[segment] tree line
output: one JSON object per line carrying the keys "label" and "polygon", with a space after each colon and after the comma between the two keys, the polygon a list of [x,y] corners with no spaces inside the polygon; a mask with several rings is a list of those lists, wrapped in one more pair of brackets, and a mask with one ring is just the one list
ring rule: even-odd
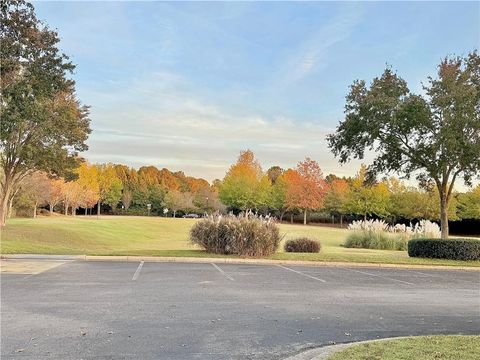
{"label": "tree line", "polygon": [[[165,168],[159,169],[153,166],[145,166],[137,169],[117,164],[91,164],[84,160],[74,172],[76,179],[68,181],[63,178],[53,178],[43,172],[35,172],[23,179],[14,196],[9,207],[22,214],[35,217],[40,207],[45,207],[51,212],[55,211],[75,216],[79,208],[89,215],[95,206],[97,215],[101,213],[102,205],[109,213],[118,214],[147,215],[147,210],[150,214],[176,217],[178,213],[205,213],[252,210],[265,215],[272,215],[284,220],[286,214],[293,216],[299,214],[303,215],[303,222],[307,223],[309,212],[321,212],[338,218],[341,223],[344,216],[384,218],[393,221],[400,219],[419,219],[440,220],[440,208],[438,191],[432,182],[418,187],[410,186],[398,178],[386,177],[377,181],[368,177],[368,168],[363,164],[354,177],[339,177],[333,174],[324,176],[318,163],[307,157],[294,168],[284,169],[276,165],[264,171],[252,151],[246,150],[241,152],[236,162],[231,166],[222,180],[214,180],[211,185],[206,179],[187,176],[182,172],[173,172]],[[480,219],[480,184],[470,191],[454,193],[448,209],[449,219]]]}
{"label": "tree line", "polygon": [[74,179],[69,181],[63,178],[53,177],[44,172],[34,172],[23,179],[11,201],[9,213],[15,210],[19,214],[36,217],[39,208],[46,207],[51,214],[56,210],[66,215],[76,216],[79,209],[83,210],[85,215],[91,214],[94,207],[98,216],[104,206],[110,213],[121,214],[147,215],[147,211],[153,215],[171,215],[175,217],[178,211],[187,212],[208,212],[223,211],[225,207],[218,201],[218,187],[203,179],[187,176],[182,172],[172,172],[167,169],[159,169],[153,166],[142,167],[137,170],[124,165],[114,164],[92,164],[84,160],[74,172]]}
{"label": "tree line", "polygon": [[[307,223],[307,212],[321,212],[341,218],[347,215],[365,218],[373,217],[392,220],[401,219],[419,219],[440,220],[440,197],[433,181],[423,183],[418,187],[412,186],[395,177],[385,177],[378,181],[369,176],[367,166],[362,165],[354,177],[339,177],[333,174],[324,176],[318,163],[314,160],[307,158],[297,164],[296,168],[284,169],[278,166],[271,167],[264,172],[252,152],[248,150],[241,153],[236,163],[231,166],[221,184],[219,194],[221,200],[228,208],[241,210],[254,209],[264,214],[272,213],[282,220],[286,213],[293,215],[299,213],[303,214],[303,222]],[[480,184],[466,192],[454,192],[448,208],[449,217],[453,220],[464,219],[480,219]]]}

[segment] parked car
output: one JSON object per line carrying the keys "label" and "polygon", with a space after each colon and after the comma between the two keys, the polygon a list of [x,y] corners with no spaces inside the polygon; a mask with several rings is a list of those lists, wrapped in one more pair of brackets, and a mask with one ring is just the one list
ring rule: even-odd
{"label": "parked car", "polygon": [[199,218],[199,215],[197,214],[192,213],[190,214],[186,214],[182,217],[185,218]]}

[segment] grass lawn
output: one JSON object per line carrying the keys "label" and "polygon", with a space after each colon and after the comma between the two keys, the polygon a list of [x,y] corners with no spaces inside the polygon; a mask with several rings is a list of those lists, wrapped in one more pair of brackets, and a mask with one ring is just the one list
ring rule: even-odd
{"label": "grass lawn", "polygon": [[404,339],[381,341],[371,343],[356,345],[335,354],[328,358],[328,360],[372,360],[376,359],[389,360],[473,360],[479,359],[480,349],[480,336],[465,336],[456,335],[452,336],[427,336],[415,337]]}
{"label": "grass lawn", "polygon": [[[213,256],[189,244],[189,230],[196,220],[192,219],[178,219],[155,217],[102,216],[99,220],[94,216],[90,217],[80,216],[76,217],[55,216],[33,219],[10,219],[2,232],[0,245],[2,254],[28,253],[47,254],[127,255],[178,256],[207,257]],[[480,266],[480,261],[459,261],[432,259],[409,258],[405,251],[396,251],[361,249],[349,249],[341,246],[348,230],[327,227],[281,224],[280,228],[285,240],[301,236],[308,236],[320,240],[323,249],[317,254],[305,254],[283,253],[283,246],[270,259],[321,261],[335,261],[373,263],[417,264]]]}

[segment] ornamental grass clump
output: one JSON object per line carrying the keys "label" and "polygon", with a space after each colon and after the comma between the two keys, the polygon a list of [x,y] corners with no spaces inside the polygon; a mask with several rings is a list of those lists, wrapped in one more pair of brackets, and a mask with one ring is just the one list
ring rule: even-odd
{"label": "ornamental grass clump", "polygon": [[258,216],[251,213],[238,216],[230,215],[225,216],[221,215],[211,215],[197,222],[192,228],[190,232],[190,241],[194,244],[198,245],[210,253],[221,254],[233,254],[248,257],[258,257],[267,256],[273,254],[277,249],[281,240],[279,229],[272,218]]}
{"label": "ornamental grass clump", "polygon": [[391,226],[382,220],[368,220],[366,221],[355,221],[349,225],[348,229],[353,231],[347,237],[344,246],[350,248],[361,248],[387,250],[407,250],[407,242],[411,239],[427,237],[432,238],[439,238],[441,233],[438,224],[423,219],[414,225],[407,226],[402,224],[398,224]]}

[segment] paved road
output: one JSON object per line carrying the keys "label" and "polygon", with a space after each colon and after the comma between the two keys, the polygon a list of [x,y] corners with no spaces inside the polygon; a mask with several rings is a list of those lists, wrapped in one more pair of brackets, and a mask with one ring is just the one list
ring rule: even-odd
{"label": "paved road", "polygon": [[8,359],[251,359],[281,359],[311,347],[337,343],[397,336],[446,333],[480,334],[480,272],[450,271],[316,267],[162,263],[135,263],[71,261],[35,275],[3,274],[1,278],[1,359]]}

